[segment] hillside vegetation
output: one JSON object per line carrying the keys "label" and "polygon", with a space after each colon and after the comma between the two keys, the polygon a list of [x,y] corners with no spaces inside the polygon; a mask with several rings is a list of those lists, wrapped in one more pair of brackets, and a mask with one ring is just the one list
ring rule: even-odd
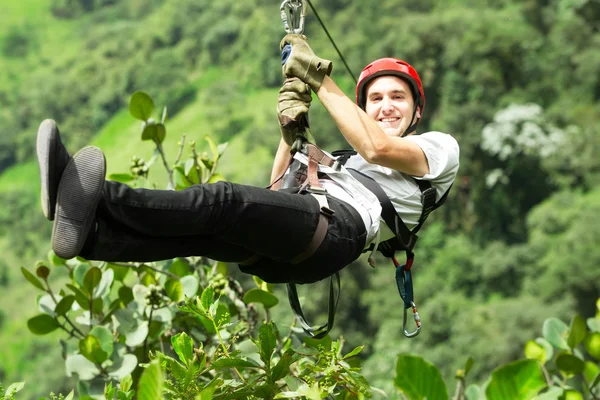
{"label": "hillside vegetation", "polygon": [[[431,217],[419,240],[414,276],[416,298],[424,324],[423,333],[414,341],[402,338],[401,304],[390,265],[382,259],[374,271],[361,260],[344,270],[342,298],[333,335],[343,335],[351,345],[363,345],[363,375],[396,399],[391,372],[398,352],[417,353],[438,366],[448,380],[470,354],[475,360],[473,379],[484,379],[495,366],[521,357],[524,343],[538,334],[544,320],[552,316],[567,320],[574,310],[584,316],[593,316],[600,291],[600,177],[600,52],[600,5],[597,1],[535,0],[472,1],[314,0],[314,5],[355,75],[371,60],[390,55],[408,60],[421,74],[428,102],[419,131],[438,130],[452,134],[461,145],[461,169],[447,204]],[[34,156],[35,132],[44,118],[55,118],[70,152],[89,144],[100,146],[107,156],[109,173],[127,172],[132,155],[150,160],[154,147],[139,140],[140,126],[126,111],[130,95],[140,89],[150,94],[160,108],[168,107],[167,154],[175,154],[182,135],[204,147],[207,133],[218,142],[230,142],[218,171],[229,180],[266,186],[279,136],[274,107],[281,82],[279,42],[283,34],[278,2],[253,0],[25,0],[1,2],[0,16],[0,203],[0,382],[23,380],[37,383],[26,388],[31,398],[70,387],[64,376],[58,336],[36,337],[27,331],[25,320],[36,313],[35,292],[26,287],[18,267],[29,267],[48,253],[51,227],[40,212],[38,172]],[[334,60],[333,77],[352,99],[354,83],[312,12],[308,13],[306,33],[317,55]],[[346,145],[322,106],[315,100],[311,112],[311,125],[321,147],[332,150]],[[327,290],[320,286],[302,291],[323,292],[305,305],[313,318],[326,318]],[[150,173],[160,189],[166,187],[166,175],[158,168]],[[274,309],[277,319],[291,316],[285,303]]]}

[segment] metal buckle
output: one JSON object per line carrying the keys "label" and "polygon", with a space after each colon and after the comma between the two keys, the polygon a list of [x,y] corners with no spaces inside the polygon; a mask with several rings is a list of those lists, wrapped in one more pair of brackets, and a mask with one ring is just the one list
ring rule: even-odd
{"label": "metal buckle", "polygon": [[305,17],[304,8],[304,0],[284,0],[281,4],[280,8],[281,16],[285,30],[288,34],[292,33],[297,34],[303,34],[304,28],[304,21]]}
{"label": "metal buckle", "polygon": [[413,314],[413,318],[416,324],[416,330],[412,332],[408,332],[406,329],[407,319],[407,308],[404,308],[403,317],[403,332],[404,336],[408,338],[412,338],[416,336],[420,333],[421,327],[421,322],[420,317],[415,304],[413,300],[410,302]]}

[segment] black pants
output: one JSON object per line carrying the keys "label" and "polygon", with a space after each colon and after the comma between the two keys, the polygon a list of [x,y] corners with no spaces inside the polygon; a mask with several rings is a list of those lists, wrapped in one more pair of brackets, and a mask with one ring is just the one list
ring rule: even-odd
{"label": "black pants", "polygon": [[319,219],[320,208],[316,199],[309,195],[289,194],[251,186],[222,182],[194,186],[181,191],[134,189],[124,184],[107,181],[96,213],[98,229],[90,236],[80,256],[90,260],[139,262],[164,260],[176,257],[203,256],[220,261],[241,263],[256,254],[261,257],[252,265],[240,265],[241,270],[273,283],[309,283],[325,278],[355,260],[364,248],[366,231],[360,215],[348,204],[328,196],[329,206],[336,213],[330,218],[327,235],[318,250],[305,261],[293,265],[288,262],[307,248],[311,241]]}

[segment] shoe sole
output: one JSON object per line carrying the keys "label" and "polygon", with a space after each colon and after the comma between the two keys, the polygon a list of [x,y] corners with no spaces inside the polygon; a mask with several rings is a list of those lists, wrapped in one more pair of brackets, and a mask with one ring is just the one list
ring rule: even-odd
{"label": "shoe sole", "polygon": [[54,159],[51,155],[56,153],[56,147],[59,140],[58,128],[54,120],[47,119],[42,122],[38,130],[36,148],[41,180],[41,203],[43,214],[48,220],[53,221],[55,216],[56,194],[52,187],[51,181],[56,183]]}
{"label": "shoe sole", "polygon": [[73,157],[63,172],[58,189],[56,208],[56,218],[54,222],[52,238],[52,247],[55,253],[60,257],[67,259],[77,256],[82,250],[95,218],[95,212],[100,199],[105,179],[106,163],[102,151],[96,147],[89,146],[82,149]]}

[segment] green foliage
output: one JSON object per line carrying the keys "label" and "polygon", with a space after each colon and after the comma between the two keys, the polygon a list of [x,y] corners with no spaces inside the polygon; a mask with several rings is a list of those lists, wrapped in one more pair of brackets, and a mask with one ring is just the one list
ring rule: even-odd
{"label": "green foliage", "polygon": [[[38,262],[35,275],[22,267],[22,275],[37,289],[45,293],[37,299],[41,313],[28,321],[28,328],[33,334],[42,335],[61,329],[75,343],[64,345],[67,376],[77,376],[79,396],[130,399],[135,395],[131,387],[137,387],[135,393],[138,399],[177,398],[282,398],[350,394],[370,397],[373,389],[359,373],[360,369],[348,363],[363,350],[359,347],[343,355],[343,340],[329,341],[329,347],[317,349],[303,345],[290,326],[287,336],[282,337],[277,326],[271,320],[260,324],[253,304],[262,303],[268,321],[269,311],[279,301],[272,291],[272,286],[256,278],[257,288],[244,293],[238,282],[223,274],[222,265],[199,257],[190,257],[156,263],[115,264],[104,262],[92,262],[79,258],[63,260],[50,253],[51,269],[45,261]],[[174,168],[170,170],[159,137],[152,137],[171,179],[181,188],[215,179],[215,169],[226,147],[206,137],[211,154],[198,157],[193,146],[191,162],[177,160]],[[146,93],[136,92],[130,102],[131,115],[145,122],[141,129],[145,132],[153,111],[153,101]],[[66,269],[70,280],[57,292],[52,288],[55,269]],[[183,171],[185,179],[172,177]],[[167,112],[163,112],[161,124],[165,122]],[[194,182],[191,178],[195,172],[198,179]]]}
{"label": "green foliage", "polygon": [[[600,130],[598,123],[599,67],[598,1],[428,1],[416,3],[388,0],[313,2],[356,75],[368,61],[384,56],[402,57],[415,65],[424,81],[428,104],[419,131],[436,129],[453,134],[461,145],[461,173],[445,206],[433,215],[418,244],[414,291],[424,325],[422,336],[411,342],[397,340],[401,313],[387,266],[373,271],[360,262],[344,270],[344,290],[336,325],[351,346],[368,343],[361,355],[369,381],[394,391],[389,372],[394,370],[397,352],[427,355],[448,381],[467,353],[477,359],[470,378],[482,382],[496,366],[516,360],[525,343],[537,361],[552,363],[560,351],[541,338],[526,342],[551,315],[566,321],[571,309],[588,318],[596,312],[587,300],[598,295],[599,230],[598,201]],[[3,72],[0,82],[0,127],[0,172],[33,156],[33,134],[41,118],[56,118],[70,150],[83,146],[118,112],[127,108],[127,94],[140,89],[152,94],[156,103],[143,146],[163,140],[161,110],[168,101],[171,116],[191,102],[198,88],[203,111],[184,109],[185,133],[209,125],[217,141],[230,141],[229,164],[219,169],[245,183],[266,185],[270,157],[279,139],[273,108],[277,87],[281,82],[278,42],[283,33],[277,10],[270,3],[257,1],[159,0],[104,1],[54,0],[29,4],[22,16],[13,14],[19,2],[0,15],[0,62]],[[15,332],[21,279],[16,267],[29,264],[50,235],[50,225],[40,216],[37,193],[24,187],[31,175],[5,184],[1,194],[0,229],[9,285],[2,289],[5,319],[3,333]],[[211,174],[215,151],[199,136],[196,156],[174,162],[160,154],[132,158],[130,167],[109,177],[139,187],[154,187],[148,173],[157,160],[172,170],[170,188],[181,188],[219,175]],[[76,280],[53,300],[43,291],[40,309],[53,312],[61,323],[79,307],[88,312],[111,306],[103,299],[90,302],[82,281],[90,265],[83,262],[76,272],[73,266],[52,267],[50,281],[59,282],[71,273]],[[307,36],[318,54],[334,60],[334,78],[352,99],[354,85],[311,12],[307,16]],[[18,358],[8,348],[5,369],[13,379],[43,369],[38,346],[25,337],[16,346],[29,349]],[[328,150],[347,146],[326,111],[315,100],[310,122],[319,144]],[[578,348],[595,355],[597,335],[577,336],[571,328],[567,346],[580,340]],[[322,317],[327,298],[312,288],[308,311]],[[503,137],[497,118],[511,111],[515,136]],[[528,104],[537,104],[542,112],[533,118],[515,121],[516,111]],[[183,299],[179,281],[171,276],[166,297],[173,303]],[[134,302],[132,286],[112,284],[122,303]],[[133,344],[154,328],[142,323],[128,341]],[[530,143],[525,125],[541,127],[543,135]],[[483,140],[486,127],[491,133],[504,146],[491,148]],[[561,130],[564,140],[556,149],[551,128]],[[183,279],[194,272],[184,268],[171,272]],[[275,305],[267,311],[275,317],[288,316]],[[131,267],[110,266],[118,283],[117,270],[131,272]],[[266,87],[273,95],[258,98],[253,94]],[[191,151],[190,138],[181,140],[181,148]],[[218,84],[211,83],[215,70],[222,70]],[[573,360],[569,354],[559,357],[568,366]],[[44,290],[46,283],[32,271],[35,278]],[[1,342],[14,344],[11,337],[3,336]],[[502,149],[512,150],[507,157],[501,157]],[[251,302],[247,308],[265,309]],[[471,393],[485,393],[471,385]]]}

